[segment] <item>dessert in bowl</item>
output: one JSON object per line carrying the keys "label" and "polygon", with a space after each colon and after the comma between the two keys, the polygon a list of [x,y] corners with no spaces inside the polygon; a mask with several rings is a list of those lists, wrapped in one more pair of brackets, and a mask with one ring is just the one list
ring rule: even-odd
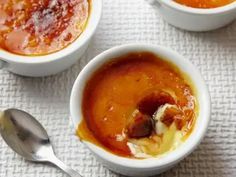
{"label": "dessert in bowl", "polygon": [[205,9],[216,8],[224,6],[232,3],[236,1],[234,0],[176,0],[174,1],[180,4],[184,4],[183,5],[195,8],[200,8],[204,9],[205,7]]}
{"label": "dessert in bowl", "polygon": [[218,28],[222,27],[230,23],[236,19],[236,0],[153,0],[159,12],[166,21],[170,24],[177,27],[185,30],[194,31],[207,31],[214,30]]}
{"label": "dessert in bowl", "polygon": [[76,62],[82,55],[86,49],[92,36],[94,33],[101,17],[102,5],[102,0],[71,0],[67,1],[61,0],[51,0],[45,1],[25,0],[15,1],[5,0],[0,2],[0,66],[10,71],[21,75],[30,76],[44,76],[54,74],[67,68]]}
{"label": "dessert in bowl", "polygon": [[78,136],[105,166],[112,170],[125,175],[134,176],[146,176],[160,173],[168,169],[185,157],[199,144],[207,129],[210,117],[210,99],[206,86],[199,73],[191,63],[171,50],[157,46],[132,44],[116,47],[104,52],[93,59],[81,72],[75,82],[72,90],[70,102],[70,108],[72,120]]}

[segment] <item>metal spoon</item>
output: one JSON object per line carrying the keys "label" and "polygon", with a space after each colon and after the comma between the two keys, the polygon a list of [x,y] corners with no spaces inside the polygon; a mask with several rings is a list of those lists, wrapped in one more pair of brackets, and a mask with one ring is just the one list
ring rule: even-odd
{"label": "metal spoon", "polygon": [[0,113],[0,133],[7,144],[17,153],[26,159],[30,161],[39,162],[49,162],[55,165],[70,176],[73,177],[83,177],[74,170],[67,166],[55,156],[53,149],[46,131],[40,123],[31,115],[23,111],[15,109],[9,109]]}

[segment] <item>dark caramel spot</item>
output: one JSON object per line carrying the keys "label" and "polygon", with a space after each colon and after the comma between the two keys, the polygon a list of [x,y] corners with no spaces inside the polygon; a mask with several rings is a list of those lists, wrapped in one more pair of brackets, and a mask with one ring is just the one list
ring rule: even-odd
{"label": "dark caramel spot", "polygon": [[150,136],[153,130],[153,125],[152,118],[148,115],[142,114],[141,112],[137,112],[131,119],[127,126],[127,134],[129,137],[130,138],[139,138],[146,137]]}
{"label": "dark caramel spot", "polygon": [[169,93],[161,91],[156,91],[146,96],[140,100],[137,106],[140,112],[141,112],[150,116],[154,116],[153,115],[159,107],[167,103],[172,104],[176,103],[175,102],[175,101],[171,95]]}

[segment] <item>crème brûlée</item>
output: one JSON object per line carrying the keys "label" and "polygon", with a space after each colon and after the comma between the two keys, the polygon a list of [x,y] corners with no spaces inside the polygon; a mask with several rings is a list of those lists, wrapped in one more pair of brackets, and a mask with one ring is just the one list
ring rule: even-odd
{"label": "cr\u00e8me br\u00fbl\u00e9e", "polygon": [[0,48],[11,53],[22,55],[44,55],[59,51],[66,47],[78,38],[84,30],[89,16],[90,3],[89,0],[0,0]]}
{"label": "cr\u00e8me br\u00fbl\u00e9e", "polygon": [[197,115],[197,101],[195,96],[194,87],[188,77],[183,73],[173,64],[162,59],[150,52],[135,52],[113,59],[98,69],[89,79],[83,92],[83,99],[82,104],[83,118],[78,127],[77,134],[81,139],[95,144],[108,151],[120,156],[135,158],[142,158],[157,157],[177,148],[188,138],[194,126]]}
{"label": "cr\u00e8me br\u00fbl\u00e9e", "polygon": [[224,6],[229,4],[235,2],[235,0],[173,0],[180,4],[195,8],[215,8]]}

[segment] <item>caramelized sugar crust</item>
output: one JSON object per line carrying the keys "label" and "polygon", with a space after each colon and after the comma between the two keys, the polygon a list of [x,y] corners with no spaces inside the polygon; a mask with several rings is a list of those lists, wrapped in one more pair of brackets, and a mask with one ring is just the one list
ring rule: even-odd
{"label": "caramelized sugar crust", "polygon": [[[193,92],[189,82],[185,79],[184,74],[179,71],[175,66],[159,58],[153,54],[148,52],[141,52],[137,53],[131,53],[116,59],[115,62],[111,62],[104,65],[96,72],[92,76],[87,83],[84,91],[82,108],[83,112],[83,120],[78,129],[78,135],[83,139],[99,145],[115,154],[128,157],[133,157],[127,144],[129,137],[133,138],[137,138],[151,135],[150,128],[152,124],[149,119],[158,107],[167,103],[175,105],[182,110],[182,115],[180,122],[180,129],[184,128],[187,133],[192,131],[195,107]],[[130,118],[137,108],[140,112],[134,116],[134,120],[130,122]],[[170,110],[170,114],[177,112],[174,110]],[[133,121],[138,124],[132,124]]]}
{"label": "caramelized sugar crust", "polygon": [[235,1],[236,0],[175,0],[176,2],[190,7],[197,8],[215,8],[227,5]]}
{"label": "caramelized sugar crust", "polygon": [[84,29],[89,15],[89,0],[0,0],[0,48],[1,48],[12,53],[23,55],[43,55],[59,51],[67,46],[80,36]]}

